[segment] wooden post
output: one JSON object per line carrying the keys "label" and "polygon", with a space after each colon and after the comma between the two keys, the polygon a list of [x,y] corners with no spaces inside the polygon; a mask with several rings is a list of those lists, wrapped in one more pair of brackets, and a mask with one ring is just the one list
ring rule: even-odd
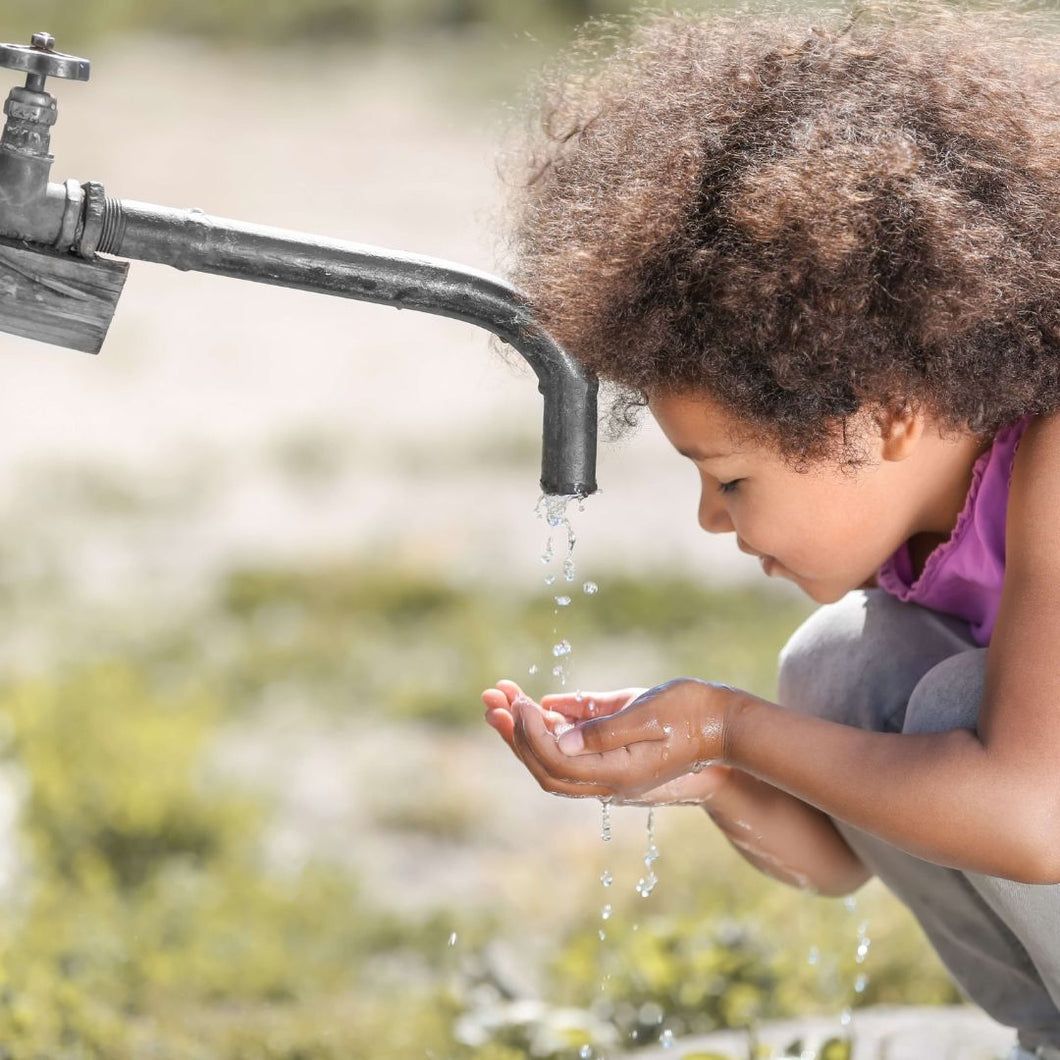
{"label": "wooden post", "polygon": [[99,257],[89,260],[23,243],[0,239],[0,330],[18,336],[91,353],[98,353],[104,341],[128,272],[128,262]]}

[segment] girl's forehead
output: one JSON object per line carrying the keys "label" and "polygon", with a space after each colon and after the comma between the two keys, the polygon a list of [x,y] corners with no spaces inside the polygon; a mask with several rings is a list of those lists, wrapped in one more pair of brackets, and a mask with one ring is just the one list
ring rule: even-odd
{"label": "girl's forehead", "polygon": [[698,460],[704,460],[753,451],[756,447],[746,440],[746,427],[742,432],[737,420],[708,395],[656,392],[649,396],[648,407],[668,438],[682,454]]}

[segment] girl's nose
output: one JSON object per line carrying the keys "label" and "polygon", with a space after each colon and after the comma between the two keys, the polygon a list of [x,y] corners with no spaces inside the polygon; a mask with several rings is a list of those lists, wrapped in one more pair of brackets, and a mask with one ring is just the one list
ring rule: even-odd
{"label": "girl's nose", "polygon": [[733,532],[735,528],[721,495],[714,484],[703,481],[701,488],[701,493],[698,511],[698,522],[702,529],[709,533],[722,533]]}

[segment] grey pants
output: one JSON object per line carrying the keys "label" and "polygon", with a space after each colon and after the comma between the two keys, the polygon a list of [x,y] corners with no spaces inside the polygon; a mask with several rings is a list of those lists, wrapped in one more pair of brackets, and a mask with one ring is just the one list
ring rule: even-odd
{"label": "grey pants", "polygon": [[[897,599],[883,590],[854,591],[836,603],[819,608],[794,634],[780,655],[779,703],[791,709],[865,729],[888,732],[924,733],[975,727],[983,692],[986,649],[975,646],[965,622]],[[919,859],[837,819],[834,824],[858,856],[915,915],[927,937],[963,992],[998,1022],[1018,1029],[1019,1043],[1027,1050],[1060,1045],[1060,885],[1031,885],[952,869]]]}

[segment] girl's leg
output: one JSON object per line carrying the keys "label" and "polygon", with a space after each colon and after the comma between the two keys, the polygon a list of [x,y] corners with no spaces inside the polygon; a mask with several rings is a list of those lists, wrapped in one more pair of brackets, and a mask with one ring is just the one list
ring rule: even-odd
{"label": "girl's leg", "polygon": [[[881,731],[927,732],[974,726],[983,692],[984,649],[977,649],[964,622],[898,600],[881,590],[853,592],[837,603],[820,609],[796,633],[781,654],[779,701],[787,707],[851,725]],[[1025,1048],[1060,1043],[1060,931],[1060,886],[1028,885],[954,870],[923,861],[837,820],[836,827],[863,861],[915,915],[936,951],[966,995],[1001,1023],[1018,1028]]]}

